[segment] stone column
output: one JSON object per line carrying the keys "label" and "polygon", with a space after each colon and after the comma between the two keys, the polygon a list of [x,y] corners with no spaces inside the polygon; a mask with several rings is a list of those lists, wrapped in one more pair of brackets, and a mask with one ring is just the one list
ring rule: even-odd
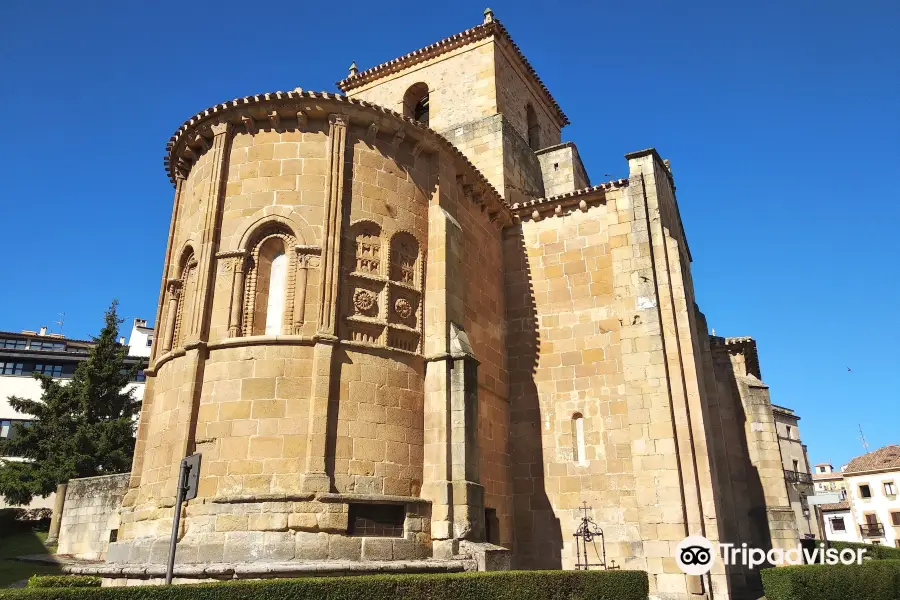
{"label": "stone column", "polygon": [[58,484],[56,494],[50,525],[49,533],[45,543],[48,545],[57,543],[60,531],[62,515],[65,504],[65,498],[67,490],[67,483]]}
{"label": "stone column", "polygon": [[318,257],[315,253],[320,249],[310,246],[298,245],[294,247],[297,254],[297,268],[295,282],[292,325],[291,330],[294,335],[300,335],[305,319],[305,313],[308,273],[309,269],[318,266]]}
{"label": "stone column", "polygon": [[449,442],[451,459],[453,534],[456,539],[484,541],[484,489],[480,482],[477,426],[478,420],[478,364],[465,332],[451,322],[450,353],[450,386],[449,390],[450,430]]}
{"label": "stone column", "polygon": [[425,325],[425,350],[426,356],[424,462],[422,497],[432,501],[432,534],[434,557],[445,558],[457,553],[460,540],[482,541],[484,536],[484,491],[479,482],[477,424],[477,361],[464,329],[458,325],[464,318],[465,273],[459,252],[463,245],[461,226],[451,213],[454,208],[454,176],[442,173],[436,192],[438,203],[433,202],[429,212],[429,262],[426,274],[425,301],[427,307]]}
{"label": "stone column", "polygon": [[165,335],[163,346],[163,351],[169,351],[173,348],[175,330],[177,321],[178,305],[179,297],[181,293],[181,281],[177,279],[172,279],[168,281],[167,290],[169,297],[168,305],[166,314]]}
{"label": "stone column", "polygon": [[337,328],[336,323],[339,298],[340,260],[342,231],[344,170],[347,130],[349,119],[345,114],[330,114],[329,119],[329,132],[326,185],[325,230],[323,238],[321,282],[318,325],[313,357],[312,391],[309,406],[308,434],[306,468],[302,483],[302,490],[308,492],[330,491],[331,480],[325,469],[329,402],[334,348],[337,341]]}
{"label": "stone column", "polygon": [[215,273],[215,257],[218,247],[228,163],[232,124],[225,121],[211,124],[210,129],[213,135],[213,140],[207,154],[212,170],[206,198],[202,200],[201,206],[206,207],[197,258],[198,262],[196,292],[192,314],[197,325],[195,331],[199,340],[206,341],[209,329],[209,314],[211,310]]}
{"label": "stone column", "polygon": [[247,251],[242,250],[231,252],[223,252],[216,255],[218,259],[228,261],[227,268],[232,274],[230,306],[228,322],[228,337],[239,337],[241,333],[245,281],[247,258]]}

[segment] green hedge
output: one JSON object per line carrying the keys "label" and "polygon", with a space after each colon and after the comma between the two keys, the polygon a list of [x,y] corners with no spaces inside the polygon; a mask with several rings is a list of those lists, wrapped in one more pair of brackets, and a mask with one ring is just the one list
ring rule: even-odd
{"label": "green hedge", "polygon": [[68,575],[33,575],[28,581],[27,588],[78,588],[91,587],[96,588],[101,586],[102,578],[90,576]]}
{"label": "green hedge", "polygon": [[647,600],[649,591],[647,573],[639,571],[509,571],[505,572],[414,575],[384,575],[243,581],[171,586],[147,586],[92,589],[78,588],[27,588],[20,590],[0,591],[0,597],[26,600],[262,600],[274,598],[292,600]]}
{"label": "green hedge", "polygon": [[[900,548],[882,545],[877,545],[849,542],[828,541],[830,546],[839,550],[846,549],[867,549],[865,557],[877,560],[900,560]],[[819,539],[816,544],[822,543]]]}
{"label": "green hedge", "polygon": [[810,565],[769,568],[761,571],[766,600],[897,600],[900,596],[900,561],[888,560],[864,561],[862,565]]}

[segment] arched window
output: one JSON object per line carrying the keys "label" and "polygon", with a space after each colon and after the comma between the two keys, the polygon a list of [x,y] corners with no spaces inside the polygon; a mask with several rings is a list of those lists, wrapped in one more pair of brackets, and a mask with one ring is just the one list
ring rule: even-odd
{"label": "arched window", "polygon": [[253,335],[280,335],[282,331],[283,318],[285,309],[286,289],[287,257],[284,241],[278,237],[270,237],[260,247],[257,261],[256,294],[253,318]]}
{"label": "arched window", "polygon": [[271,223],[261,229],[252,239],[247,248],[249,252],[249,267],[244,287],[244,316],[242,320],[244,335],[282,335],[292,331],[284,326],[289,323],[291,312],[290,302],[295,279],[296,261],[292,259],[296,238],[291,231],[281,224]]}
{"label": "arched window", "polygon": [[536,150],[540,149],[540,128],[535,111],[532,105],[529,102],[526,106],[527,133],[529,146],[532,150]]}
{"label": "arched window", "polygon": [[265,335],[279,335],[282,331],[283,318],[286,294],[287,256],[282,249],[272,259],[269,283],[265,330]]}
{"label": "arched window", "polygon": [[403,101],[403,110],[404,116],[411,118],[429,127],[430,108],[429,105],[429,93],[427,85],[421,82],[413,85],[406,91]]}
{"label": "arched window", "polygon": [[194,330],[193,304],[195,299],[196,268],[197,264],[192,248],[187,248],[182,258],[181,265],[179,293],[176,297],[176,318],[170,348],[176,348],[182,345],[188,337]]}
{"label": "arched window", "polygon": [[585,442],[584,425],[584,419],[582,413],[575,413],[572,418],[573,450],[573,458],[575,463],[579,465],[587,465]]}

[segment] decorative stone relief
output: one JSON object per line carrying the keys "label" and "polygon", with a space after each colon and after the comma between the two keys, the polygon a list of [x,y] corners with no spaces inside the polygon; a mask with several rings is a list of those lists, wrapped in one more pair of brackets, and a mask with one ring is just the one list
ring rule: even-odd
{"label": "decorative stone relief", "polygon": [[356,237],[356,265],[355,269],[357,272],[377,274],[380,270],[381,243],[377,229],[368,225],[361,228]]}
{"label": "decorative stone relief", "polygon": [[413,309],[412,304],[405,298],[399,298],[394,302],[394,307],[395,311],[400,318],[404,320],[408,319],[412,315]]}
{"label": "decorative stone relief", "polygon": [[365,289],[357,289],[354,294],[353,299],[353,303],[357,311],[364,314],[371,313],[375,307],[376,303],[376,297],[374,293]]}

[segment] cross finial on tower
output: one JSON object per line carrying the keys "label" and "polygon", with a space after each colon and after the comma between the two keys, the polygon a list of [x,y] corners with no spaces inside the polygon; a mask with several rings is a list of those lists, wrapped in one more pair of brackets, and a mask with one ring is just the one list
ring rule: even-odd
{"label": "cross finial on tower", "polygon": [[486,8],[484,12],[484,24],[486,24],[490,23],[494,21],[494,15],[493,11],[489,8]]}
{"label": "cross finial on tower", "polygon": [[358,74],[359,70],[354,60],[350,65],[349,70],[349,76],[354,76]]}

